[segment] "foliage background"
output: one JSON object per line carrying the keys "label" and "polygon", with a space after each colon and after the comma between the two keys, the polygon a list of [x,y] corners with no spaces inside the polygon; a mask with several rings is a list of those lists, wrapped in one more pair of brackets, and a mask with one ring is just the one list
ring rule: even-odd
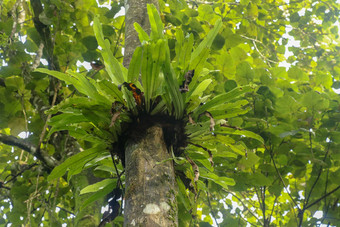
{"label": "foliage background", "polygon": [[[208,117],[205,131],[206,135],[191,142],[200,144],[212,153],[214,167],[209,163],[209,153],[193,145],[187,147],[186,155],[196,162],[200,175],[195,193],[185,189],[180,180],[178,201],[180,226],[195,223],[205,227],[217,222],[222,226],[244,226],[248,224],[256,226],[310,226],[321,223],[334,226],[340,225],[339,194],[340,137],[338,128],[340,104],[339,95],[333,91],[339,88],[339,4],[334,1],[221,1],[160,1],[160,14],[163,21],[171,57],[179,74],[185,71],[184,59],[178,59],[184,48],[178,48],[179,31],[183,31],[183,36],[192,39],[196,49],[218,19],[222,19],[222,28],[212,43],[209,59],[196,70],[201,72],[199,82],[209,79],[210,83],[200,96],[209,99],[239,86],[250,85],[253,89],[243,97],[226,104],[221,108],[208,110],[214,115],[226,120],[218,123],[227,125],[232,135],[217,136],[210,142],[206,142],[211,136]],[[102,57],[92,26],[96,14],[103,26],[103,35],[109,42],[111,53],[121,62],[124,43],[124,16],[115,16],[123,6],[122,2],[111,1],[111,9],[99,6],[105,1],[82,0],[74,1],[18,1],[2,0],[1,5],[0,36],[0,131],[1,135],[0,172],[0,225],[6,226],[11,222],[15,227],[24,224],[32,225],[75,224],[83,215],[79,209],[97,198],[97,204],[104,205],[103,198],[117,182],[117,174],[104,141],[110,141],[111,134],[102,129],[110,125],[110,106],[86,102],[80,90],[35,70],[39,66],[62,72],[81,72],[101,84],[103,90],[110,76],[106,70],[87,69],[78,62],[89,62]],[[67,177],[47,181],[50,172],[56,165],[84,149],[84,160],[71,168]],[[188,177],[194,180],[194,169],[183,159],[175,159]],[[256,133],[263,138],[264,143],[245,136],[245,130]],[[85,168],[94,174],[84,182],[80,172]],[[99,179],[106,179],[101,184],[86,188],[79,197],[80,190]],[[74,105],[80,105],[88,112],[75,114]],[[57,105],[64,105],[64,114],[59,116]],[[17,137],[22,132],[26,132],[27,139],[23,140]],[[123,168],[116,156],[118,172],[122,172]],[[75,126],[79,122],[84,125],[76,131]],[[123,219],[119,216],[114,222],[121,224]],[[63,101],[71,97],[76,101]],[[47,123],[53,127],[46,130]],[[72,110],[67,117],[67,110]],[[218,135],[218,124],[215,130]]]}

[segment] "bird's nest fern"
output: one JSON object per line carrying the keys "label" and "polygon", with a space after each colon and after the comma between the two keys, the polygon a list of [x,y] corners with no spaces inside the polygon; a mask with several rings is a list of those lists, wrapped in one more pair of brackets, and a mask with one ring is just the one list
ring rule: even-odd
{"label": "bird's nest fern", "polygon": [[[123,157],[121,152],[123,141],[130,136],[137,136],[136,131],[142,130],[155,124],[159,124],[163,129],[168,147],[172,149],[175,156],[181,156],[183,150],[187,145],[203,151],[206,159],[199,157],[198,162],[209,170],[212,170],[214,147],[217,143],[222,144],[237,155],[244,154],[242,148],[230,135],[236,135],[252,138],[262,142],[262,138],[251,132],[228,126],[224,119],[246,113],[247,100],[238,98],[243,94],[252,90],[250,87],[237,87],[227,93],[211,96],[203,93],[213,81],[208,70],[203,68],[209,54],[210,47],[212,43],[222,26],[221,19],[217,20],[213,28],[202,42],[194,48],[194,39],[192,34],[185,37],[181,29],[176,30],[176,43],[174,60],[170,60],[170,51],[162,22],[155,7],[148,4],[148,11],[151,28],[150,36],[141,28],[139,24],[135,24],[141,44],[135,51],[128,70],[112,55],[109,41],[104,39],[101,26],[98,18],[94,19],[94,32],[98,43],[101,47],[101,55],[110,80],[95,80],[83,74],[70,71],[63,73],[42,68],[37,69],[36,72],[44,73],[55,77],[76,89],[81,94],[70,97],[51,109],[49,113],[54,115],[49,123],[52,127],[49,132],[49,136],[60,130],[68,130],[70,134],[80,141],[85,150],[67,160],[53,170],[49,177],[51,179],[62,176],[68,171],[68,178],[87,167],[93,166],[105,157],[110,157],[109,153],[102,150],[114,150],[118,156]],[[233,183],[232,179],[225,177],[219,177],[211,171],[200,176],[213,180],[224,188]],[[196,168],[190,158],[190,149],[186,160],[192,167]]]}

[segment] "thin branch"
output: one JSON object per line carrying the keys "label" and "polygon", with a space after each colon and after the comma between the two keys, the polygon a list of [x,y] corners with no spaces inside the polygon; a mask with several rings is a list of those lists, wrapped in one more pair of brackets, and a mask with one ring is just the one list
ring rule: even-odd
{"label": "thin branch", "polygon": [[199,177],[199,167],[197,165],[189,156],[185,155],[185,157],[192,167],[192,168],[194,172],[194,177],[195,175],[194,179],[195,185],[197,181],[198,181]]}
{"label": "thin branch", "polygon": [[[296,202],[291,195],[284,181],[283,180],[283,179],[276,165],[273,155],[272,151],[270,151],[270,155],[274,165],[274,167],[279,177],[279,178],[283,185],[287,193],[292,201],[297,208],[298,206]],[[296,220],[297,222],[297,215],[296,215],[294,207],[292,207],[293,212]],[[267,147],[266,149],[268,150]]]}
{"label": "thin branch", "polygon": [[233,196],[238,200],[240,201],[240,202],[246,210],[248,210],[250,213],[251,214],[255,217],[260,224],[263,225],[263,222],[249,209],[240,198],[233,193],[224,189],[223,190],[228,193],[229,193]]}
{"label": "thin branch", "polygon": [[[42,143],[44,138],[47,131],[48,123],[51,118],[52,114],[50,113],[47,117],[47,118],[43,127],[43,129],[40,136],[39,141],[37,148],[39,151],[41,147],[41,145]],[[60,83],[58,82],[60,81],[58,81],[54,88],[54,93],[52,102],[51,107],[52,109],[54,105],[55,105],[58,93]]]}
{"label": "thin branch", "polygon": [[[250,224],[252,226],[253,226],[257,227],[258,226],[250,222],[243,217],[241,216],[243,215],[239,215],[240,219],[241,219],[246,222]],[[239,226],[242,226],[240,224],[240,220],[239,222]]]}
{"label": "thin branch", "polygon": [[212,167],[214,165],[212,153],[210,150],[198,144],[193,143],[191,142],[187,142],[190,144],[197,147],[201,148],[207,152],[208,152],[209,156],[209,160],[211,164]]}
{"label": "thin branch", "polygon": [[65,211],[65,212],[70,214],[74,216],[76,216],[74,213],[62,207],[58,206],[55,206],[61,210]]}
{"label": "thin branch", "polygon": [[211,213],[214,219],[217,226],[219,227],[219,225],[217,221],[216,215],[212,208],[210,200],[210,195],[209,191],[206,191],[208,203],[208,205],[211,211]]}
{"label": "thin branch", "polygon": [[11,175],[8,176],[12,176],[8,181],[7,179],[6,181],[7,177],[6,178],[4,184],[8,184],[9,183],[15,179],[20,175],[27,170],[31,169],[32,168],[38,164],[36,163],[34,163],[26,167],[13,176]]}
{"label": "thin branch", "polygon": [[334,189],[318,199],[304,208],[304,210],[309,208],[321,201],[323,199],[335,192],[339,189],[340,189],[340,185]]}
{"label": "thin branch", "polygon": [[280,63],[269,59],[262,54],[262,53],[258,48],[256,44],[257,43],[259,43],[266,48],[266,46],[260,41],[256,39],[251,38],[243,35],[240,35],[242,38],[252,41],[255,49],[259,54],[261,58],[265,61],[267,61],[270,68],[272,66],[269,63],[279,64],[277,63]]}
{"label": "thin branch", "polygon": [[55,167],[58,163],[52,156],[50,156],[44,152],[39,150],[32,144],[23,139],[17,138],[17,137],[0,133],[0,142],[7,145],[14,146],[15,146],[22,149],[26,151],[37,158],[39,160],[43,162],[47,167],[51,169]]}
{"label": "thin branch", "polygon": [[271,158],[273,162],[274,166],[275,169],[286,191],[291,199],[295,206],[297,206],[297,204],[295,200],[293,198],[289,192],[287,187],[277,167],[274,159],[273,156],[272,152],[270,152]]}
{"label": "thin branch", "polygon": [[276,196],[274,201],[273,204],[272,210],[269,217],[268,218],[268,224],[270,224],[272,216],[273,216],[274,208],[275,208],[275,204],[278,198],[278,196]]}
{"label": "thin branch", "polygon": [[[314,190],[315,187],[321,175],[323,169],[324,168],[320,167],[319,172],[316,179],[313,184],[311,188],[305,201],[304,206],[308,206],[308,202],[313,190]],[[326,152],[324,156],[323,161],[325,161],[328,155],[330,148],[331,142],[331,140],[328,144]],[[338,127],[338,123],[337,123],[334,131],[336,131]],[[332,138],[329,139],[332,140]]]}

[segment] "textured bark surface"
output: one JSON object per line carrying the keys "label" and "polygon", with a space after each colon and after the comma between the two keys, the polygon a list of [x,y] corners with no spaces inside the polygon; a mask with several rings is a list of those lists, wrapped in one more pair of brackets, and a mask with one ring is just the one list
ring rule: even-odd
{"label": "textured bark surface", "polygon": [[125,48],[123,64],[126,67],[128,67],[135,49],[140,43],[138,38],[138,34],[135,30],[133,25],[135,22],[141,25],[141,26],[149,35],[150,31],[150,26],[148,17],[147,12],[147,4],[154,4],[158,9],[158,0],[125,0],[125,9],[126,13],[125,18]]}
{"label": "textured bark surface", "polygon": [[172,161],[163,161],[171,157],[165,145],[163,134],[163,130],[160,126],[156,125],[145,130],[145,132],[137,135],[133,135],[132,139],[127,141],[125,153],[126,165],[125,205],[124,214],[125,219],[124,226],[145,226],[149,227],[158,226],[177,226],[177,209],[174,170]]}
{"label": "textured bark surface", "polygon": [[[125,191],[124,226],[145,226],[149,227],[158,226],[177,226],[177,205],[175,189],[175,175],[172,161],[161,162],[171,157],[170,156],[165,144],[162,127],[155,125],[148,128],[147,127],[134,133],[127,142],[125,148],[125,164],[126,178]],[[158,0],[125,0],[125,8],[126,12],[125,21],[125,41],[124,66],[128,67],[134,51],[136,47],[140,45],[138,35],[133,26],[135,22],[139,23],[148,34],[150,33],[150,26],[147,13],[147,4],[153,3],[158,9]]]}

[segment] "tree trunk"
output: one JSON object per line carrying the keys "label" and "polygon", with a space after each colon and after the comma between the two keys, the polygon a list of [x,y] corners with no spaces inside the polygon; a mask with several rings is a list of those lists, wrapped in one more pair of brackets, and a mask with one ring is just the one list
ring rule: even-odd
{"label": "tree trunk", "polygon": [[158,10],[158,0],[125,0],[125,8],[126,12],[125,19],[125,48],[123,64],[126,67],[128,67],[135,49],[140,45],[140,40],[139,42],[138,34],[134,28],[134,24],[135,22],[141,25],[142,28],[150,35],[150,25],[147,12],[147,4],[154,4]]}
{"label": "tree trunk", "polygon": [[175,189],[175,180],[173,164],[171,160],[165,161],[171,157],[167,149],[164,140],[162,128],[158,125],[154,125],[138,135],[133,135],[133,138],[127,141],[125,153],[126,165],[125,206],[124,213],[125,219],[124,226],[177,226],[177,205]]}
{"label": "tree trunk", "polygon": [[[125,156],[125,170],[126,172],[124,220],[124,226],[145,226],[149,227],[156,226],[177,226],[177,206],[175,184],[175,177],[173,163],[172,161],[163,161],[171,157],[165,144],[162,127],[159,125],[154,125],[145,128],[134,133],[126,143]],[[126,17],[125,22],[125,43],[124,66],[128,67],[135,49],[140,44],[137,33],[134,28],[133,24],[137,21],[148,34],[150,33],[150,26],[147,13],[147,4],[153,3],[158,9],[158,0],[125,0]]]}

